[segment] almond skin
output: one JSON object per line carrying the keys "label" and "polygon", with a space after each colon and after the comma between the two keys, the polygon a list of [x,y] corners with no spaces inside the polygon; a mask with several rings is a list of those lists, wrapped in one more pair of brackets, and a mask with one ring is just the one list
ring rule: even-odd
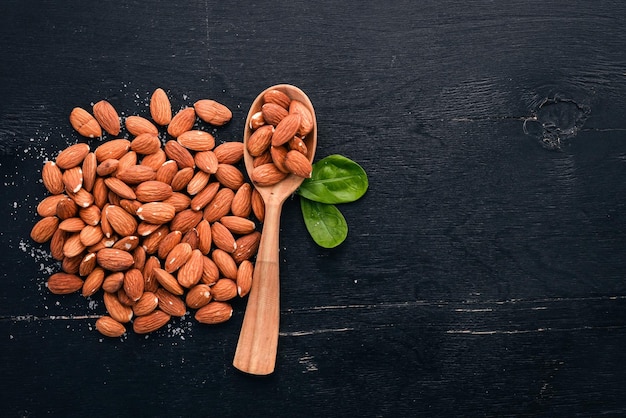
{"label": "almond skin", "polygon": [[231,255],[227,252],[218,248],[212,252],[212,259],[218,268],[221,273],[223,277],[234,280],[236,280],[237,274],[237,266],[235,261]]}
{"label": "almond skin", "polygon": [[[220,188],[214,197],[205,207],[202,216],[209,222],[214,222],[218,220],[229,213],[232,201],[235,194],[233,190],[229,188]],[[192,201],[192,209],[193,207],[193,199]]]}
{"label": "almond skin", "polygon": [[253,132],[247,140],[246,145],[248,152],[251,156],[255,157],[259,156],[268,150],[272,142],[272,136],[275,128],[271,125],[264,125],[259,128]]}
{"label": "almond skin", "polygon": [[109,316],[103,316],[96,320],[95,327],[102,335],[113,338],[122,336],[126,333],[126,329],[123,324],[117,321]]}
{"label": "almond skin", "polygon": [[255,223],[251,220],[245,217],[236,216],[232,215],[228,215],[220,218],[220,223],[228,229],[232,234],[239,235],[243,235],[251,233],[256,229]]}
{"label": "almond skin", "polygon": [[254,168],[250,176],[252,181],[258,186],[264,187],[273,185],[284,179],[287,175],[287,174],[279,170],[275,164],[270,163],[268,164],[264,164]]}
{"label": "almond skin", "polygon": [[206,324],[217,324],[225,322],[231,318],[233,311],[231,305],[225,302],[213,301],[202,307],[196,312],[194,317],[198,322]]}
{"label": "almond skin", "polygon": [[301,118],[300,122],[300,126],[297,133],[302,136],[308,135],[312,130],[315,123],[314,119],[309,109],[301,102],[297,100],[292,100],[289,106],[289,113],[292,114],[296,113],[300,114]]}
{"label": "almond skin", "polygon": [[167,130],[168,134],[175,138],[179,136],[183,133],[192,129],[192,128],[195,123],[196,115],[195,111],[193,107],[189,107],[181,110],[173,117],[168,126]]}
{"label": "almond skin", "polygon": [[195,151],[208,151],[212,150],[215,146],[215,141],[214,137],[210,133],[199,130],[190,130],[183,133],[177,137],[177,142],[184,147],[190,150]]}
{"label": "almond skin", "polygon": [[168,254],[164,263],[164,270],[169,273],[173,273],[181,267],[188,261],[191,256],[193,251],[191,246],[187,243],[181,242],[175,246]]}
{"label": "almond skin", "polygon": [[244,260],[250,259],[257,253],[260,241],[261,234],[258,230],[254,232],[240,237],[236,239],[237,248],[232,255],[232,257],[236,263],[240,263]]}
{"label": "almond skin", "polygon": [[231,211],[233,215],[241,217],[246,218],[250,215],[251,211],[251,200],[252,188],[249,183],[244,183],[236,192],[231,204]]}
{"label": "almond skin", "polygon": [[147,181],[140,184],[136,187],[135,192],[136,199],[143,203],[162,201],[170,197],[173,192],[172,187],[168,184],[162,182],[156,181]]}
{"label": "almond skin", "polygon": [[211,234],[213,242],[217,248],[221,249],[228,253],[233,253],[236,249],[236,244],[235,239],[233,235],[229,229],[219,222],[214,222],[211,226]]}
{"label": "almond skin", "polygon": [[145,334],[153,332],[164,326],[170,320],[171,316],[168,314],[160,310],[156,310],[146,315],[137,317],[133,322],[133,329],[135,333],[141,334]]}
{"label": "almond skin", "polygon": [[274,103],[288,110],[291,100],[288,95],[281,91],[276,89],[271,89],[264,93],[263,98],[264,103]]}
{"label": "almond skin", "polygon": [[64,185],[66,191],[76,193],[82,188],[83,180],[82,169],[79,165],[70,169],[64,171],[62,177]]}
{"label": "almond skin", "polygon": [[130,148],[130,141],[125,139],[114,139],[103,143],[96,148],[94,152],[99,163],[108,159],[118,159],[127,153]]}
{"label": "almond skin", "polygon": [[151,116],[155,123],[162,126],[165,126],[169,124],[172,118],[171,103],[165,91],[161,88],[157,88],[153,93],[151,97],[150,104],[150,110]]}
{"label": "almond skin", "polygon": [[140,219],[146,222],[156,224],[163,224],[172,220],[176,214],[175,207],[171,204],[160,202],[150,202],[142,205],[137,209],[136,214]]}
{"label": "almond skin", "polygon": [[117,136],[120,132],[121,128],[119,116],[117,112],[113,106],[109,102],[105,100],[101,100],[93,105],[93,113],[95,118],[103,129],[108,133],[113,136]]}
{"label": "almond skin", "polygon": [[51,194],[56,195],[61,194],[64,190],[64,186],[62,178],[62,173],[57,164],[51,161],[47,161],[43,166],[42,171],[42,177],[43,183],[45,187]]}
{"label": "almond skin", "polygon": [[208,99],[202,99],[194,103],[195,112],[201,120],[215,126],[221,126],[232,120],[232,112],[224,105],[216,101]]}
{"label": "almond skin", "polygon": [[144,133],[137,136],[132,140],[130,144],[130,148],[138,154],[147,155],[153,154],[160,150],[161,143],[157,135],[152,133]]}
{"label": "almond skin", "polygon": [[83,280],[78,276],[74,274],[70,274],[62,272],[52,274],[49,278],[48,277],[47,286],[51,293],[61,295],[66,294],[70,294],[78,291],[82,288],[83,284]]}
{"label": "almond skin", "polygon": [[104,304],[107,311],[112,318],[121,323],[129,323],[133,316],[133,312],[131,308],[123,304],[118,297],[116,293],[112,293],[105,292],[103,295]]}
{"label": "almond skin", "polygon": [[150,181],[155,179],[156,173],[151,167],[143,165],[134,165],[120,170],[119,167],[116,176],[117,178],[123,181],[127,184],[132,185],[139,184],[146,181]]}
{"label": "almond skin", "polygon": [[154,268],[153,271],[154,276],[160,285],[167,290],[173,294],[178,295],[184,295],[184,290],[173,275],[164,270],[160,268]]}
{"label": "almond skin", "polygon": [[83,186],[86,190],[91,192],[93,188],[95,182],[97,171],[97,159],[94,152],[89,152],[86,156],[82,163],[83,179]]}
{"label": "almond skin", "polygon": [[243,154],[244,144],[241,142],[224,142],[216,147],[213,151],[217,157],[218,163],[225,164],[237,164],[243,158]]}
{"label": "almond skin", "polygon": [[133,268],[126,271],[124,275],[123,289],[131,300],[134,302],[138,301],[144,293],[144,280],[142,272],[139,269]]}
{"label": "almond skin", "polygon": [[136,136],[146,133],[157,135],[159,132],[157,127],[151,122],[147,119],[143,117],[135,115],[131,115],[126,118],[125,122],[125,126],[129,133]]}
{"label": "almond skin", "polygon": [[214,174],[216,171],[219,163],[217,157],[213,151],[205,151],[203,152],[197,152],[194,156],[194,161],[197,168],[209,174]]}
{"label": "almond skin", "polygon": [[238,295],[241,297],[245,297],[250,291],[252,282],[254,266],[250,260],[243,260],[238,267],[238,271],[236,281]]}
{"label": "almond skin", "polygon": [[187,167],[191,168],[195,167],[195,162],[193,157],[189,151],[179,143],[174,140],[170,140],[165,143],[164,150],[168,158],[175,161],[180,169]]}
{"label": "almond skin", "polygon": [[38,243],[44,243],[50,240],[57,229],[59,223],[59,219],[55,216],[51,216],[40,219],[34,226],[31,231],[30,236],[32,240]]}
{"label": "almond skin", "polygon": [[158,308],[164,312],[172,316],[180,317],[186,315],[186,308],[185,304],[183,300],[180,296],[172,294],[164,288],[158,288],[156,293],[158,300]]}
{"label": "almond skin", "polygon": [[198,284],[190,288],[185,298],[185,302],[188,307],[192,309],[197,309],[208,304],[211,300],[212,297],[210,287],[205,284]]}
{"label": "almond skin", "polygon": [[92,138],[100,137],[102,134],[102,128],[94,117],[84,109],[79,107],[76,107],[71,111],[69,119],[72,126],[79,134],[85,137]]}
{"label": "almond skin", "polygon": [[124,271],[131,267],[134,263],[134,260],[132,256],[129,252],[121,250],[109,248],[105,248],[97,251],[97,261],[100,266],[106,270],[115,272]]}
{"label": "almond skin", "polygon": [[292,150],[287,153],[285,160],[285,167],[293,174],[300,177],[306,178],[310,178],[312,174],[312,165],[308,158],[303,154],[296,150]]}
{"label": "almond skin", "polygon": [[301,116],[297,113],[292,113],[294,114],[289,114],[283,118],[279,124],[276,127],[272,135],[271,144],[274,146],[279,146],[284,144],[291,140],[297,132],[300,127],[301,120]]}
{"label": "almond skin", "polygon": [[191,255],[185,264],[178,269],[177,280],[182,287],[190,288],[197,284],[201,279],[203,268],[203,254],[198,248],[192,251]]}
{"label": "almond skin", "polygon": [[137,223],[136,219],[121,207],[113,205],[110,205],[105,208],[104,216],[106,216],[107,220],[115,232],[117,232],[120,236],[125,237],[134,234],[137,228]]}
{"label": "almond skin", "polygon": [[83,284],[82,289],[82,296],[88,297],[94,294],[101,289],[105,276],[105,271],[100,267],[95,267],[89,274],[86,278]]}
{"label": "almond skin", "polygon": [[237,190],[245,181],[243,173],[235,166],[231,164],[222,163],[218,165],[217,170],[215,174],[216,179],[224,186],[233,190]]}
{"label": "almond skin", "polygon": [[220,185],[218,182],[213,182],[206,185],[201,191],[196,194],[190,202],[190,205],[193,210],[199,211],[203,209],[208,203],[212,201],[218,192]]}
{"label": "almond skin", "polygon": [[158,305],[158,299],[157,295],[153,292],[149,291],[145,291],[141,297],[132,307],[133,311],[136,316],[142,316],[146,315],[150,313],[156,309]]}
{"label": "almond skin", "polygon": [[80,165],[90,150],[89,145],[83,143],[80,143],[70,146],[67,148],[60,152],[55,161],[59,168],[66,170]]}
{"label": "almond skin", "polygon": [[275,126],[279,124],[282,119],[288,115],[288,110],[281,106],[277,104],[273,103],[264,103],[261,109],[262,115],[265,121],[269,124]]}

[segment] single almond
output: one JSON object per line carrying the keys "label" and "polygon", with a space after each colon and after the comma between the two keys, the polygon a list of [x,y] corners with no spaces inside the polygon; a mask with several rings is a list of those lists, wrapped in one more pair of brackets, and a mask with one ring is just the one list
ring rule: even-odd
{"label": "single almond", "polygon": [[253,167],[256,167],[263,164],[271,163],[272,161],[272,157],[270,151],[270,149],[269,149],[259,156],[255,157],[253,157]]}
{"label": "single almond", "polygon": [[42,177],[43,183],[46,189],[53,195],[57,195],[63,192],[64,186],[62,177],[62,173],[58,166],[55,162],[51,161],[47,161],[43,166],[42,171]]}
{"label": "single almond", "polygon": [[133,251],[132,253],[134,262],[133,267],[142,271],[146,261],[147,255],[144,248],[143,247],[138,245]]}
{"label": "single almond", "polygon": [[289,151],[286,145],[275,146],[273,145],[270,149],[271,161],[275,164],[277,169],[284,173],[288,174],[290,173],[288,169],[285,165],[286,156]]}
{"label": "single almond", "polygon": [[191,246],[187,243],[182,242],[174,246],[174,247],[168,254],[165,260],[163,269],[168,273],[172,273],[176,271],[186,263],[191,256],[193,251]]}
{"label": "single almond", "polygon": [[195,166],[199,169],[209,174],[214,174],[216,171],[219,163],[217,157],[213,151],[203,151],[201,152],[197,152],[194,157]]}
{"label": "single almond", "polygon": [[126,139],[114,139],[103,143],[96,148],[94,152],[99,163],[108,159],[118,159],[128,152],[130,148],[130,141]]}
{"label": "single almond", "polygon": [[159,148],[156,152],[144,156],[141,161],[141,164],[149,166],[155,170],[155,171],[159,169],[163,163],[168,159],[163,149]]}
{"label": "single almond", "polygon": [[158,300],[158,308],[164,312],[172,316],[180,317],[186,315],[186,306],[183,300],[179,295],[175,295],[163,288],[158,288],[156,293]]}
{"label": "single almond", "polygon": [[184,147],[190,150],[195,151],[208,151],[212,150],[215,146],[215,140],[212,134],[204,131],[198,130],[190,130],[183,133],[177,137],[177,142]]}
{"label": "single almond", "polygon": [[95,253],[87,253],[82,259],[79,265],[78,271],[78,275],[82,277],[88,276],[96,267],[96,257]]}
{"label": "single almond", "polygon": [[64,171],[62,177],[65,188],[68,192],[76,193],[82,188],[83,180],[82,169],[79,165],[70,169]]}
{"label": "single almond", "polygon": [[171,317],[172,316],[158,309],[146,315],[137,317],[133,322],[133,329],[135,333],[140,334],[147,334],[155,331],[161,328],[168,323]]}
{"label": "single almond", "polygon": [[214,100],[206,99],[202,99],[194,103],[194,109],[199,118],[205,122],[215,126],[221,126],[232,120],[232,112],[224,105]]}
{"label": "single almond", "polygon": [[95,327],[101,334],[105,336],[114,338],[122,336],[126,333],[126,329],[124,325],[116,320],[109,316],[102,316],[96,320]]}
{"label": "single almond", "polygon": [[155,180],[171,185],[172,180],[178,171],[177,163],[173,160],[167,160],[160,166],[156,172]]}
{"label": "single almond", "polygon": [[[77,217],[68,217],[59,223],[58,228],[67,232],[81,232],[82,229],[85,228],[85,223],[81,218]],[[74,202],[68,199],[71,203],[75,206]]]}
{"label": "single almond", "polygon": [[301,102],[297,100],[292,100],[289,106],[289,113],[292,114],[299,113],[301,117],[300,122],[300,126],[297,132],[300,135],[305,136],[309,134],[312,130],[314,126],[315,122],[312,114],[308,108]]}
{"label": "single almond", "polygon": [[245,297],[249,292],[251,288],[253,276],[254,264],[249,260],[243,260],[238,267],[238,271],[236,281],[238,295],[241,297]]}
{"label": "single almond", "polygon": [[236,280],[237,274],[237,265],[231,254],[218,248],[212,251],[212,259],[218,268],[223,277],[234,280]]}
{"label": "single almond", "polygon": [[[203,211],[203,218],[211,223],[216,221],[230,212],[231,204],[235,194],[233,190],[229,188],[220,188],[214,197],[205,207]],[[193,199],[192,201],[192,209],[193,207]]]}
{"label": "single almond", "polygon": [[215,147],[213,151],[215,153],[218,163],[225,164],[236,164],[243,159],[243,152],[244,146],[243,142],[231,141],[233,142],[225,142]]}
{"label": "single almond", "polygon": [[84,143],[79,143],[68,147],[59,153],[55,161],[59,168],[66,170],[80,165],[90,150],[89,145]]}
{"label": "single almond", "polygon": [[79,274],[79,267],[84,257],[84,252],[79,253],[71,256],[66,256],[62,259],[61,264],[61,268],[62,272],[69,274]]}
{"label": "single almond", "polygon": [[176,213],[180,212],[190,207],[191,198],[185,194],[177,192],[173,192],[171,196],[167,199],[162,202],[167,203],[172,205],[175,209]]}
{"label": "single almond", "polygon": [[103,292],[103,298],[104,304],[107,311],[112,318],[121,323],[129,323],[133,316],[133,312],[131,308],[123,304],[118,297],[116,293]]}
{"label": "single almond", "polygon": [[82,136],[92,138],[100,137],[102,134],[102,128],[94,117],[84,109],[76,106],[71,112],[69,118],[70,123],[75,130]]}
{"label": "single almond", "polygon": [[197,235],[198,233],[198,248],[202,254],[206,254],[210,251],[212,244],[212,236],[211,227],[208,221],[202,219],[196,227]]}
{"label": "single almond", "polygon": [[152,118],[157,125],[165,126],[169,124],[172,118],[171,103],[165,91],[161,88],[157,88],[153,93],[150,100],[150,113]]}
{"label": "single almond", "polygon": [[191,209],[198,211],[202,210],[205,206],[211,202],[217,194],[220,187],[220,183],[216,182],[212,182],[207,184],[204,188],[193,197],[190,202]]}
{"label": "single almond", "polygon": [[135,190],[136,199],[141,202],[144,203],[162,201],[170,197],[173,192],[172,187],[168,184],[159,181],[153,180],[155,181],[146,181],[138,185]]}
{"label": "single almond", "polygon": [[160,243],[157,252],[157,256],[161,259],[165,259],[170,251],[178,244],[181,242],[182,237],[182,233],[179,231],[171,231]]}
{"label": "single almond", "polygon": [[100,222],[101,216],[101,211],[99,207],[95,205],[90,206],[85,208],[80,208],[78,214],[80,218],[84,221],[86,225],[96,226]]}
{"label": "single almond", "polygon": [[110,175],[116,172],[118,168],[119,164],[119,160],[117,159],[109,158],[99,163],[96,168],[96,174],[101,177],[105,177]]}
{"label": "single almond", "polygon": [[142,203],[136,200],[122,199],[120,199],[119,204],[125,211],[134,216],[136,216],[136,212],[139,207],[141,207]]}
{"label": "single almond", "polygon": [[134,302],[136,302],[140,299],[144,292],[144,280],[142,272],[136,268],[131,268],[124,273],[124,279],[123,288],[127,296]]}
{"label": "single almond", "polygon": [[241,217],[246,218],[250,215],[251,211],[251,198],[252,188],[250,183],[245,183],[236,191],[231,203],[231,211],[233,215]]}
{"label": "single almond", "polygon": [[312,174],[312,164],[306,156],[300,152],[295,150],[292,150],[287,153],[285,160],[285,167],[293,174],[300,177],[306,178],[310,178]]}
{"label": "single almond", "polygon": [[119,291],[123,287],[124,273],[122,272],[115,272],[105,276],[102,286],[103,291],[109,293],[115,293]]}
{"label": "single almond", "polygon": [[276,127],[272,135],[271,142],[272,146],[279,146],[285,144],[294,137],[300,127],[301,117],[299,113],[292,113],[294,114],[289,114],[283,118],[279,124]]}
{"label": "single almond", "polygon": [[145,291],[140,298],[132,307],[135,316],[142,316],[146,315],[150,313],[156,309],[158,305],[158,298],[156,293],[149,291]]}
{"label": "single almond", "polygon": [[188,259],[179,269],[177,275],[177,279],[180,285],[186,288],[190,288],[196,285],[201,279],[203,268],[203,254],[198,248],[192,251],[191,255]]}
{"label": "single almond", "polygon": [[215,174],[216,179],[224,186],[233,190],[237,190],[245,182],[244,176],[240,169],[235,166],[231,164],[222,163],[218,165],[218,168]]}
{"label": "single almond", "polygon": [[219,269],[213,260],[208,256],[203,256],[203,270],[201,280],[202,283],[210,286],[214,284],[220,277],[220,273]]}
{"label": "single almond", "polygon": [[308,156],[308,148],[302,138],[296,135],[287,143],[287,146],[289,150],[294,150],[299,152],[306,156]]}
{"label": "single almond", "polygon": [[105,209],[104,215],[115,232],[122,236],[126,236],[133,235],[137,228],[137,222],[135,218],[120,206],[108,205]]}
{"label": "single almond", "polygon": [[231,231],[221,223],[216,221],[211,226],[211,234],[213,242],[217,248],[221,249],[228,253],[233,253],[236,249],[236,244],[235,239]]}
{"label": "single almond", "polygon": [[210,287],[207,285],[202,283],[194,286],[190,288],[185,298],[185,302],[188,307],[192,309],[197,309],[208,304],[212,299]]}
{"label": "single almond", "polygon": [[[111,248],[125,251],[130,252],[136,249],[139,245],[139,237],[135,235],[129,235],[131,236],[126,236],[119,239],[113,244]],[[134,256],[133,258],[133,266],[134,264]]]}
{"label": "single almond", "polygon": [[193,168],[195,167],[195,163],[194,159],[189,150],[182,146],[181,144],[174,140],[170,140],[165,143],[164,149],[165,153],[169,159],[176,161],[179,168],[183,168],[188,167]]}
{"label": "single almond", "polygon": [[161,263],[159,259],[155,256],[151,256],[147,258],[142,271],[144,278],[144,294],[147,292],[155,292],[158,288],[160,284],[154,274],[154,269],[161,267]]}
{"label": "single almond", "polygon": [[78,207],[76,203],[70,198],[64,195],[61,196],[65,196],[58,201],[56,209],[56,214],[59,219],[64,220],[71,218],[76,217],[78,211]]}
{"label": "single almond", "polygon": [[249,129],[250,128],[251,130],[255,130],[266,124],[262,111],[259,111],[255,113],[250,117]]}
{"label": "single almond", "polygon": [[228,321],[232,316],[233,310],[231,305],[225,302],[213,301],[197,310],[194,316],[198,322],[206,324],[219,324]]}
{"label": "single almond", "polygon": [[57,207],[58,203],[62,200],[68,199],[67,195],[61,194],[57,194],[48,196],[39,202],[36,209],[38,215],[42,217],[54,216],[57,212]]}
{"label": "single almond", "polygon": [[268,124],[275,126],[279,124],[282,119],[288,115],[288,110],[281,106],[275,103],[266,103],[262,105],[261,111],[264,119]]}
{"label": "single almond", "polygon": [[124,271],[131,267],[134,263],[134,260],[132,256],[129,252],[121,250],[109,248],[105,248],[97,251],[97,261],[100,266],[105,269],[113,272]]}
{"label": "single almond", "polygon": [[131,141],[130,145],[130,149],[134,151],[139,154],[148,155],[156,153],[161,147],[161,143],[157,134],[149,133],[144,133],[139,135],[138,135]]}
{"label": "single almond", "polygon": [[80,188],[76,193],[66,190],[68,195],[79,207],[84,208],[88,207],[94,203],[94,195],[83,188]]}
{"label": "single almond", "polygon": [[220,223],[229,230],[232,234],[237,235],[243,235],[248,234],[253,232],[256,228],[254,221],[244,217],[237,216],[231,215],[220,218]]}
{"label": "single almond", "polygon": [[184,290],[181,285],[177,281],[175,276],[161,268],[154,268],[153,271],[154,276],[160,285],[167,290],[173,294],[178,295],[184,295]]}
{"label": "single almond", "polygon": [[270,163],[268,164],[264,164],[254,168],[250,176],[252,181],[258,186],[264,187],[273,185],[284,179],[287,175],[287,174],[279,170],[275,164]]}
{"label": "single almond", "polygon": [[124,171],[129,168],[138,165],[138,157],[135,151],[130,150],[125,154],[119,158],[119,162],[116,174]]}
{"label": "single almond", "polygon": [[65,241],[69,235],[67,232],[57,229],[53,234],[50,240],[50,252],[52,256],[55,260],[60,261],[64,259],[63,248]]}
{"label": "single almond", "polygon": [[146,133],[157,135],[159,132],[157,127],[151,122],[147,119],[143,117],[135,115],[132,115],[125,118],[125,126],[129,133],[136,136]]}
{"label": "single almond", "polygon": [[192,179],[194,175],[194,169],[190,167],[184,167],[177,171],[173,178],[171,182],[171,186],[173,191],[180,191],[186,188],[189,183]]}
{"label": "single almond", "polygon": [[100,226],[85,225],[83,229],[80,231],[79,235],[80,239],[84,246],[89,247],[96,244],[101,241],[104,235]]}
{"label": "single almond", "polygon": [[105,100],[101,100],[93,105],[93,113],[95,118],[103,129],[108,133],[113,136],[117,136],[120,132],[121,128],[119,116],[117,112],[110,102]]}
{"label": "single almond", "polygon": [[251,156],[255,157],[259,156],[269,149],[272,139],[274,128],[272,125],[265,125],[260,127],[251,134],[246,143],[246,145],[248,152]]}
{"label": "single almond", "polygon": [[281,91],[277,89],[270,89],[264,93],[263,98],[264,103],[274,103],[288,110],[291,100],[288,95]]}
{"label": "single almond", "polygon": [[105,276],[105,271],[100,267],[95,267],[87,276],[83,283],[82,290],[82,296],[87,297],[91,296],[101,289]]}
{"label": "single almond", "polygon": [[172,220],[176,214],[175,207],[171,204],[160,202],[149,202],[142,205],[137,209],[136,214],[142,221],[155,224],[163,224]]}
{"label": "single almond", "polygon": [[66,294],[70,294],[78,291],[82,289],[83,284],[83,280],[79,276],[75,274],[71,274],[63,272],[59,272],[53,274],[48,278],[47,283],[48,288],[51,293],[61,295]]}
{"label": "single almond", "polygon": [[81,255],[85,251],[86,247],[81,241],[80,238],[79,233],[75,232],[70,234],[66,239],[63,248],[63,254],[68,258],[77,257]]}
{"label": "single almond", "polygon": [[190,209],[185,209],[185,210],[178,212],[172,220],[170,224],[171,230],[177,230],[184,234],[193,228],[201,221],[203,216],[203,212]]}
{"label": "single almond", "polygon": [[170,231],[167,225],[162,225],[142,223],[138,226],[138,231],[139,233],[139,226],[144,224],[155,226],[157,227],[154,231],[144,236],[142,244],[147,254],[153,254],[157,252],[159,246],[161,241],[165,238]]}
{"label": "single almond", "polygon": [[134,165],[120,171],[119,169],[115,176],[129,185],[133,185],[141,183],[147,181],[154,180],[156,176],[156,173],[151,167],[142,165]]}
{"label": "single almond", "polygon": [[31,230],[30,236],[32,240],[38,243],[44,243],[50,240],[57,229],[59,223],[59,219],[55,216],[50,216],[41,219],[35,224]]}
{"label": "single almond", "polygon": [[249,234],[237,238],[236,242],[237,248],[232,255],[234,261],[239,264],[244,260],[251,259],[257,253],[260,241],[261,235],[260,231],[256,231]]}
{"label": "single almond", "polygon": [[198,244],[199,240],[198,235],[196,228],[192,228],[184,234],[181,240],[181,242],[187,243],[191,246],[192,250],[194,250],[198,248]]}
{"label": "single almond", "polygon": [[173,117],[168,126],[167,130],[168,134],[175,138],[179,136],[183,133],[192,129],[196,119],[196,115],[195,111],[193,107],[188,107],[181,110],[175,115]]}
{"label": "single almond", "polygon": [[97,159],[94,152],[89,152],[86,156],[82,163],[83,181],[83,186],[87,191],[91,192],[93,188],[97,174]]}
{"label": "single almond", "polygon": [[192,196],[196,194],[205,188],[208,183],[211,175],[203,171],[197,171],[189,181],[187,184],[186,189],[187,193]]}

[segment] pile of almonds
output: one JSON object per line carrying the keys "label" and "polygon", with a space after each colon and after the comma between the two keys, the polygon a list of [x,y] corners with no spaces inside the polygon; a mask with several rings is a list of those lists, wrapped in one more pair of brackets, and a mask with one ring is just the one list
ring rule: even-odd
{"label": "pile of almonds", "polygon": [[77,143],[61,151],[54,161],[47,161],[42,168],[42,181],[50,195],[37,204],[37,212],[41,219],[32,227],[31,238],[38,243],[49,243],[52,256],[60,262],[62,271],[51,275],[46,284],[53,294],[67,294],[80,291],[86,298],[101,293],[107,313],[96,321],[96,328],[104,335],[114,337],[124,335],[130,323],[134,332],[141,334],[150,333],[164,326],[171,318],[185,315],[188,309],[195,310],[195,319],[201,323],[214,324],[226,321],[232,316],[231,298],[246,296],[250,289],[253,272],[253,260],[261,238],[256,225],[264,219],[264,206],[261,196],[246,180],[239,167],[244,151],[242,142],[225,142],[216,146],[215,138],[208,132],[194,128],[199,119],[213,126],[222,126],[233,117],[227,107],[213,100],[203,99],[173,114],[170,101],[164,90],[156,89],[150,99],[150,119],[136,115],[125,117],[123,123],[130,137],[121,139],[121,119],[112,105],[104,99],[93,105],[92,113],[77,107],[70,113],[70,123],[79,134],[87,138],[101,138],[106,131],[113,139],[101,143],[92,151],[88,143]]}

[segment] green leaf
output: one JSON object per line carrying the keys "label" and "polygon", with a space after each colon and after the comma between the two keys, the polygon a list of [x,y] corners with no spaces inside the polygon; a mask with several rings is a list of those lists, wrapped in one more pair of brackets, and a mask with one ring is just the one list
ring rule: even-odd
{"label": "green leaf", "polygon": [[313,201],[330,204],[335,204],[352,202],[360,198],[366,191],[368,187],[368,178],[363,168],[355,162],[341,155],[331,155],[313,164],[312,177],[304,180],[298,191],[299,195]]}
{"label": "green leaf", "polygon": [[302,213],[306,227],[314,241],[320,246],[326,248],[333,248],[339,245],[346,239],[348,231],[348,226],[346,221],[342,214],[336,206],[313,201],[300,197]]}

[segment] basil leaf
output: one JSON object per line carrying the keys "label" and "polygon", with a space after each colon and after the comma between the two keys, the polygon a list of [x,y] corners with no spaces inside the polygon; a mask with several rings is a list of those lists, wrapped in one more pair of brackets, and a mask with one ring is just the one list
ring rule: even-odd
{"label": "basil leaf", "polygon": [[304,198],[300,198],[301,204],[301,209],[306,227],[314,241],[320,246],[326,248],[334,248],[343,242],[347,236],[348,232],[348,226],[346,221],[342,214],[336,206],[317,202]]}
{"label": "basil leaf", "polygon": [[368,178],[363,168],[355,162],[341,155],[331,155],[313,164],[312,177],[304,180],[298,191],[299,195],[313,201],[330,204],[335,204],[352,202],[360,198],[366,191],[368,187]]}

